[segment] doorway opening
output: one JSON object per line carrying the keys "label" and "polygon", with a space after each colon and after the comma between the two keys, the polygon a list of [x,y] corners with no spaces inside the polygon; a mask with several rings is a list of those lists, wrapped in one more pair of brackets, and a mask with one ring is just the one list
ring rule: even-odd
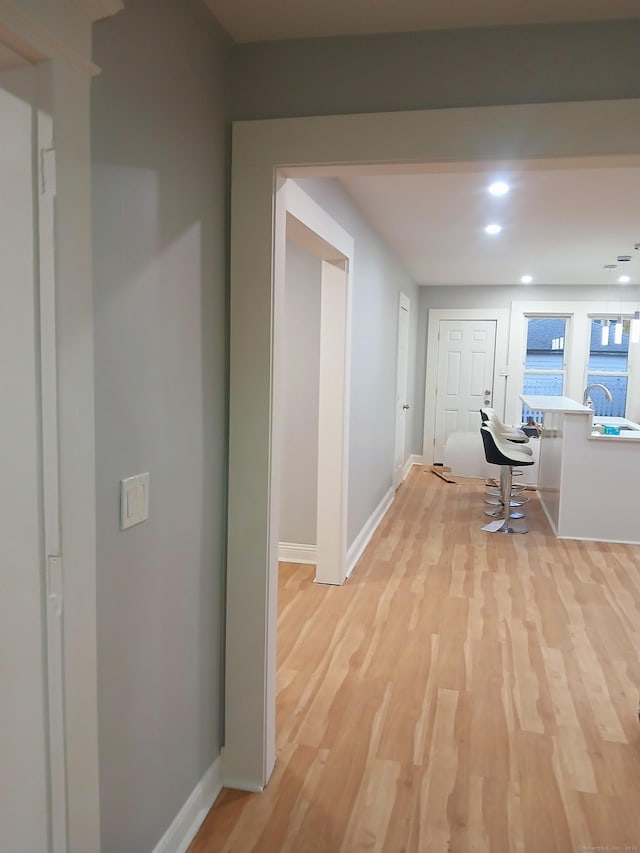
{"label": "doorway opening", "polygon": [[[277,532],[273,517],[274,405],[273,386],[274,323],[279,295],[273,284],[274,254],[285,228],[273,200],[280,176],[337,176],[342,169],[416,168],[416,163],[497,162],[622,155],[640,151],[640,100],[521,105],[302,118],[237,123],[234,127],[234,153],[232,164],[231,305],[231,352],[229,532],[228,549],[225,783],[252,791],[266,785],[275,761],[275,663]],[[501,410],[496,394],[507,385],[506,349],[495,358],[502,381],[494,390],[494,408]],[[612,134],[607,130],[613,125],[625,128],[622,134]],[[498,328],[508,328],[504,318]]]}
{"label": "doorway opening", "polygon": [[[347,577],[347,520],[350,303],[349,261],[353,251],[353,239],[294,183],[287,180],[277,195],[286,212],[285,244],[278,240],[274,261],[275,287],[280,293],[274,324],[277,345],[275,349],[275,409],[274,442],[277,446],[275,487],[279,490],[279,558],[316,563],[316,583],[341,585]],[[294,260],[293,246],[298,248],[298,261],[306,264],[297,280],[287,270],[287,258]],[[284,542],[280,533],[284,530],[292,541]],[[311,536],[315,542],[303,542]]]}

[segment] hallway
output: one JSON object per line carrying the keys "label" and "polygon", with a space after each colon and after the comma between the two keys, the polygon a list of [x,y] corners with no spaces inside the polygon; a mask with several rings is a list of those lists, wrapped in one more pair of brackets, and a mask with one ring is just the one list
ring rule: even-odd
{"label": "hallway", "polygon": [[449,485],[419,467],[414,467],[348,583],[342,588],[314,585],[312,566],[280,565],[277,731],[279,760],[267,790],[259,795],[224,790],[190,848],[190,853],[350,853],[361,850],[415,853],[485,851],[496,853],[569,851],[608,845],[607,849],[640,850],[640,728],[636,713],[640,678],[640,547],[555,540],[534,495],[527,509],[528,536],[500,537],[483,533],[482,488],[476,484]]}

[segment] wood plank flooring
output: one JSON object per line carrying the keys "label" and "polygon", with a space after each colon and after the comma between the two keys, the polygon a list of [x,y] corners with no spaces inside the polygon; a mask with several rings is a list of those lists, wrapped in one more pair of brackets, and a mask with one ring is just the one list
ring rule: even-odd
{"label": "wood plank flooring", "polygon": [[555,540],[535,496],[526,508],[528,536],[507,537],[485,533],[481,485],[449,484],[415,466],[349,581],[341,588],[314,585],[312,567],[284,564],[280,568],[277,729],[279,759],[270,784],[261,795],[222,791],[188,853],[432,853],[547,853],[583,850],[640,850],[640,728],[636,710],[640,680],[640,547]]}

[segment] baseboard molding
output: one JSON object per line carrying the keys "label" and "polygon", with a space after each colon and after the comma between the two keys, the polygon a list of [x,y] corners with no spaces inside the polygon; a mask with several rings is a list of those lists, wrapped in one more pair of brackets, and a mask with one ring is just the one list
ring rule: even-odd
{"label": "baseboard molding", "polygon": [[224,787],[235,790],[253,793],[260,793],[264,791],[264,786],[260,786],[235,777],[224,777]]}
{"label": "baseboard molding", "polygon": [[[392,503],[395,492],[390,489],[373,512],[348,550],[347,555],[346,578],[350,575],[380,522]],[[317,560],[317,549],[316,545],[280,542],[278,550],[278,561],[285,562],[316,565]],[[412,454],[408,458],[403,469],[402,480],[406,479],[413,465],[423,465],[423,456],[418,454]]]}
{"label": "baseboard molding", "polygon": [[390,488],[369,518],[348,550],[347,555],[347,566],[346,577],[349,577],[354,568],[372,537],[374,533],[393,501],[395,494],[394,488]]}
{"label": "baseboard molding", "polygon": [[222,779],[221,760],[220,755],[206,772],[178,813],[164,835],[154,849],[152,853],[185,853],[202,824],[207,814],[222,788]]}
{"label": "baseboard molding", "polygon": [[423,465],[423,455],[413,454],[408,457],[403,470],[402,481],[404,481],[408,475],[414,465]]}
{"label": "baseboard molding", "polygon": [[316,555],[317,549],[316,545],[282,542],[279,543],[278,560],[283,562],[287,562],[307,564],[316,564]]}

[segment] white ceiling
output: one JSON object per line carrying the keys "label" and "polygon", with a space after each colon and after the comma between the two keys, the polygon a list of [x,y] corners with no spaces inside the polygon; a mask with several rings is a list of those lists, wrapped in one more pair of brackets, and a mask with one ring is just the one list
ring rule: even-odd
{"label": "white ceiling", "polygon": [[297,38],[416,31],[485,26],[628,19],[640,17],[640,2],[636,0],[205,0],[220,23],[237,43]]}
{"label": "white ceiling", "polygon": [[[461,285],[518,284],[522,275],[533,275],[534,284],[616,284],[619,274],[630,274],[633,284],[640,284],[640,251],[633,247],[640,242],[640,157],[619,159],[495,164],[462,164],[424,167],[407,175],[406,167],[395,174],[341,175],[340,180],[370,223],[419,285]],[[508,194],[497,199],[487,192],[489,183],[502,178],[512,186]],[[617,262],[618,255],[632,255],[631,263],[619,263],[615,272],[605,270],[603,265]],[[504,226],[499,236],[488,236],[483,228],[491,222]]]}

